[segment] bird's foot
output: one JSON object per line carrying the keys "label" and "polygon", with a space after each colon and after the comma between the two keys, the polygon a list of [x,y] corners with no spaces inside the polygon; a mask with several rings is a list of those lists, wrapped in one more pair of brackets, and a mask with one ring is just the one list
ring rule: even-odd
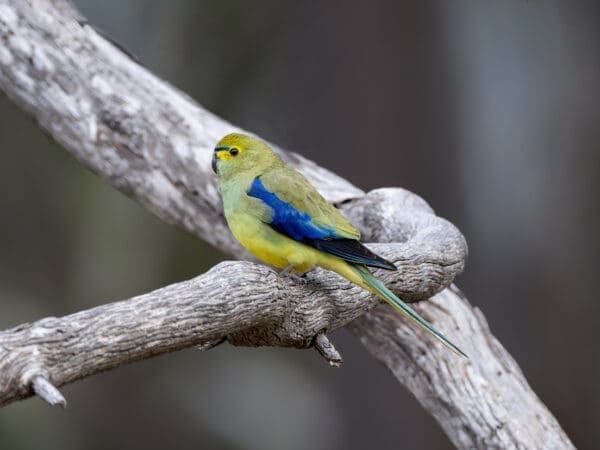
{"label": "bird's foot", "polygon": [[290,279],[296,282],[305,284],[307,281],[306,277],[306,273],[303,273],[299,274],[295,272],[294,271],[294,266],[295,265],[291,264],[279,272],[279,276],[283,278]]}

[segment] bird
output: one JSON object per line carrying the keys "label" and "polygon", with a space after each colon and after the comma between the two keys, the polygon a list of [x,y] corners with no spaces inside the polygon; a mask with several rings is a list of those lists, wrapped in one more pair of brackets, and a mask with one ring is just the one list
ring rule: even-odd
{"label": "bird", "polygon": [[232,133],[223,137],[215,146],[211,165],[218,178],[224,213],[229,229],[242,246],[260,260],[288,274],[304,274],[317,266],[332,271],[373,294],[377,295],[411,321],[432,335],[457,354],[468,358],[466,354],[413,309],[394,294],[370,271],[369,267],[391,270],[398,270],[394,264],[371,251],[360,242],[360,232],[337,208],[325,200],[317,190],[301,173],[290,167],[262,140],[240,133]]}

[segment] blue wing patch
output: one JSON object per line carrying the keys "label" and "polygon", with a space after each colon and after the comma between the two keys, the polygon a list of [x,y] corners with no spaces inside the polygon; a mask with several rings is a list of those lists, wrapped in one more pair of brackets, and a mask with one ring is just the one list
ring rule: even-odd
{"label": "blue wing patch", "polygon": [[275,194],[266,189],[258,176],[254,180],[248,193],[249,196],[257,198],[261,200],[273,210],[273,215],[270,226],[295,240],[302,242],[317,239],[329,239],[338,237],[334,230],[330,227],[320,225],[313,223],[309,214],[305,212],[298,211],[294,206],[282,200]]}
{"label": "blue wing patch", "polygon": [[326,253],[336,256],[349,262],[359,264],[391,270],[396,270],[395,265],[372,252],[357,240],[344,238],[336,233],[333,228],[321,225],[315,224],[308,213],[299,211],[292,205],[282,200],[275,194],[266,189],[258,176],[252,183],[247,195],[261,200],[273,210],[273,216],[269,225],[277,231],[297,241],[302,242]]}

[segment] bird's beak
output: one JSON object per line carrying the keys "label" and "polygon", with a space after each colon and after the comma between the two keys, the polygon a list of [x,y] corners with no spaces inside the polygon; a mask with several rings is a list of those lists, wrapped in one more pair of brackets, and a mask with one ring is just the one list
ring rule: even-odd
{"label": "bird's beak", "polygon": [[217,173],[217,160],[218,160],[216,152],[213,155],[212,161],[211,164],[212,169],[216,175]]}

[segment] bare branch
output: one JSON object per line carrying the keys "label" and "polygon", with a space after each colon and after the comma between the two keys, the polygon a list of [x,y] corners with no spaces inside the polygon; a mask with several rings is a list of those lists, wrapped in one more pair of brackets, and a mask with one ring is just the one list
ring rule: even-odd
{"label": "bare branch", "polygon": [[324,332],[320,332],[316,337],[314,342],[314,346],[321,356],[327,360],[332,367],[340,367],[343,361],[342,357],[334,346],[328,338]]}
{"label": "bare branch", "polygon": [[[198,106],[192,100],[135,63],[79,19],[68,3],[62,0],[4,0],[0,5],[0,87],[15,103],[35,117],[39,124],[85,165],[169,223],[182,227],[231,255],[247,256],[226,230],[214,179],[209,169],[212,145],[223,135],[237,129]],[[131,361],[194,345],[206,348],[219,344],[224,338],[236,345],[280,345],[305,347],[314,342],[331,361],[337,358],[323,333],[345,324],[376,304],[369,295],[320,270],[311,275],[306,286],[284,282],[271,270],[252,263],[226,263],[197,278],[123,302],[99,307],[59,319],[49,318],[0,333],[0,405],[30,394],[32,389],[51,402],[61,402],[52,387]],[[369,351],[392,371],[435,417],[457,447],[538,448],[569,448],[573,447],[548,410],[531,391],[516,364],[489,331],[480,312],[469,305],[455,290],[446,290],[432,300],[415,306],[471,355],[470,361],[462,361],[384,307],[363,315],[350,326]],[[398,275],[387,274],[384,281],[406,299],[419,300],[438,293],[462,268],[467,246],[455,227],[434,215],[422,199],[404,190],[377,190],[366,195],[346,181],[295,154],[282,152],[282,156],[306,175],[329,200],[337,203],[369,240],[397,244],[376,249],[402,266]],[[179,311],[168,307],[178,301]],[[245,296],[236,296],[233,287]]]}
{"label": "bare branch", "polygon": [[[211,347],[226,339],[233,345],[307,348],[313,345],[331,365],[340,365],[341,357],[324,334],[347,324],[379,303],[367,292],[342,280],[330,271],[316,270],[308,274],[306,282],[284,277],[266,266],[249,262],[223,262],[203,275],[124,301],[105,305],[60,318],[47,318],[0,333],[0,406],[32,394],[31,389],[51,404],[64,404],[65,400],[52,384],[59,386],[128,363],[192,346]],[[430,262],[417,264],[401,281],[395,280],[398,290],[408,290],[415,283],[414,278],[429,278]],[[399,261],[394,252],[403,253],[400,245],[370,244],[373,249],[387,256],[393,261]],[[438,277],[437,290],[443,289],[444,285],[453,275]],[[427,289],[437,282],[432,277]]]}
{"label": "bare branch", "polygon": [[425,339],[416,340],[409,337],[407,327],[399,326],[393,311],[381,306],[351,322],[350,328],[372,355],[392,371],[395,377],[411,391],[419,401],[437,420],[453,443],[459,448],[486,448],[561,449],[574,448],[556,420],[530,388],[517,364],[492,334],[481,312],[470,305],[457,288],[452,287],[433,297],[421,310],[434,324],[441,325],[454,337],[458,336],[457,342],[470,356],[469,364],[456,363],[446,358]]}

